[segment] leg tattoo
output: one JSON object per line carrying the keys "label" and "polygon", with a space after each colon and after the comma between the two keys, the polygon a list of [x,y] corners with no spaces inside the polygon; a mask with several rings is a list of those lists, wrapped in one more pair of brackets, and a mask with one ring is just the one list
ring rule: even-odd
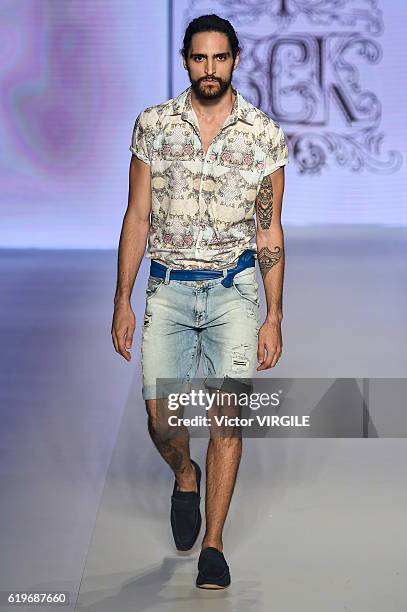
{"label": "leg tattoo", "polygon": [[[174,428],[162,426],[165,419],[166,409],[166,405],[162,405],[160,400],[147,400],[146,404],[148,415],[148,430],[151,438],[155,446],[162,457],[167,463],[175,474],[178,490],[190,490],[196,487],[196,476],[195,469],[190,461],[189,434],[188,428],[184,425]],[[164,415],[159,413],[159,409],[163,411]]]}

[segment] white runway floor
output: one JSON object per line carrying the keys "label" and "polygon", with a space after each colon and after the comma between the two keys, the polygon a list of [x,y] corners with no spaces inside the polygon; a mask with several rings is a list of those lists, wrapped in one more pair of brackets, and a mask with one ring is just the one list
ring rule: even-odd
{"label": "white runway floor", "polygon": [[[0,374],[1,426],[0,438],[0,591],[69,591],[71,604],[62,608],[104,612],[264,611],[293,612],[405,612],[407,541],[405,524],[407,441],[401,428],[389,426],[405,411],[404,397],[398,405],[376,405],[368,439],[245,439],[239,475],[224,534],[224,552],[231,569],[232,587],[222,592],[204,592],[194,587],[201,537],[191,553],[178,553],[173,545],[169,521],[169,505],[174,477],[149,440],[140,385],[139,347],[148,262],[144,260],[132,299],[138,322],[131,364],[114,353],[110,333],[117,255],[112,251],[72,251],[2,250],[0,256],[2,354]],[[286,228],[287,263],[284,294],[283,355],[277,368],[261,373],[262,377],[407,378],[406,230],[373,228]],[[191,439],[191,455],[204,467],[206,439]]]}

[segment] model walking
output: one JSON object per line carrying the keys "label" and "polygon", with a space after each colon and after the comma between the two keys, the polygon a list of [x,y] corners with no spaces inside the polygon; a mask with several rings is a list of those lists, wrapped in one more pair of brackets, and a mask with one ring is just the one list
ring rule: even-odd
{"label": "model walking", "polygon": [[[132,137],[128,203],[120,238],[112,337],[116,351],[129,361],[136,321],[130,302],[132,289],[144,254],[151,259],[142,332],[141,354],[144,398],[148,415],[148,430],[157,449],[175,474],[170,520],[176,545],[180,551],[193,547],[201,527],[200,498],[201,469],[190,457],[188,430],[181,427],[177,436],[168,436],[158,425],[160,410],[165,412],[168,393],[181,391],[194,376],[202,357],[207,389],[225,389],[231,380],[250,385],[255,368],[259,371],[275,366],[282,352],[281,330],[284,248],[281,212],[284,187],[284,165],[288,163],[288,151],[285,136],[279,124],[245,99],[230,81],[240,59],[239,43],[231,22],[214,15],[205,15],[191,21],[185,33],[181,55],[192,85],[176,97],[146,109],[137,116]],[[202,588],[224,588],[230,584],[229,568],[223,553],[222,533],[233,493],[242,451],[241,436],[210,436],[206,459],[206,528],[201,547],[196,584]],[[255,271],[255,259],[259,262],[267,303],[267,317],[260,327],[258,318],[259,299]],[[157,379],[170,379],[167,386],[157,384]]]}

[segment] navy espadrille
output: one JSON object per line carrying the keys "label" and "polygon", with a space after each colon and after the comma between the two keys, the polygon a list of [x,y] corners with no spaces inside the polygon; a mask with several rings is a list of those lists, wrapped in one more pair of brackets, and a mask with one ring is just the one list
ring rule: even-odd
{"label": "navy espadrille", "polygon": [[198,588],[209,589],[223,589],[229,586],[231,582],[229,567],[222,552],[214,547],[208,547],[201,550],[198,563],[198,568],[199,572],[196,581],[196,585]]}
{"label": "navy espadrille", "polygon": [[200,491],[201,471],[197,463],[191,460],[196,472],[197,491],[186,492],[177,490],[177,481],[175,480],[174,487],[171,499],[171,525],[176,548],[181,551],[189,550],[194,544],[198,536],[201,526],[202,521],[200,509]]}

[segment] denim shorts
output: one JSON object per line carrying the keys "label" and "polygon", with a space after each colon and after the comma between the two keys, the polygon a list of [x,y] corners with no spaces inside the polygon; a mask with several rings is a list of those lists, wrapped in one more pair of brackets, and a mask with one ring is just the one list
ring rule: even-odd
{"label": "denim shorts", "polygon": [[[142,391],[143,399],[154,399],[167,396],[170,392],[183,392],[190,389],[191,380],[195,377],[202,357],[202,367],[205,377],[204,386],[213,389],[222,389],[225,379],[231,379],[252,387],[252,376],[258,364],[257,357],[259,322],[259,301],[255,267],[249,267],[234,275],[232,287],[224,287],[221,283],[222,277],[214,279],[180,281],[150,276],[147,283],[145,313],[142,327],[141,358],[143,387]],[[170,379],[162,386],[162,379]]]}

